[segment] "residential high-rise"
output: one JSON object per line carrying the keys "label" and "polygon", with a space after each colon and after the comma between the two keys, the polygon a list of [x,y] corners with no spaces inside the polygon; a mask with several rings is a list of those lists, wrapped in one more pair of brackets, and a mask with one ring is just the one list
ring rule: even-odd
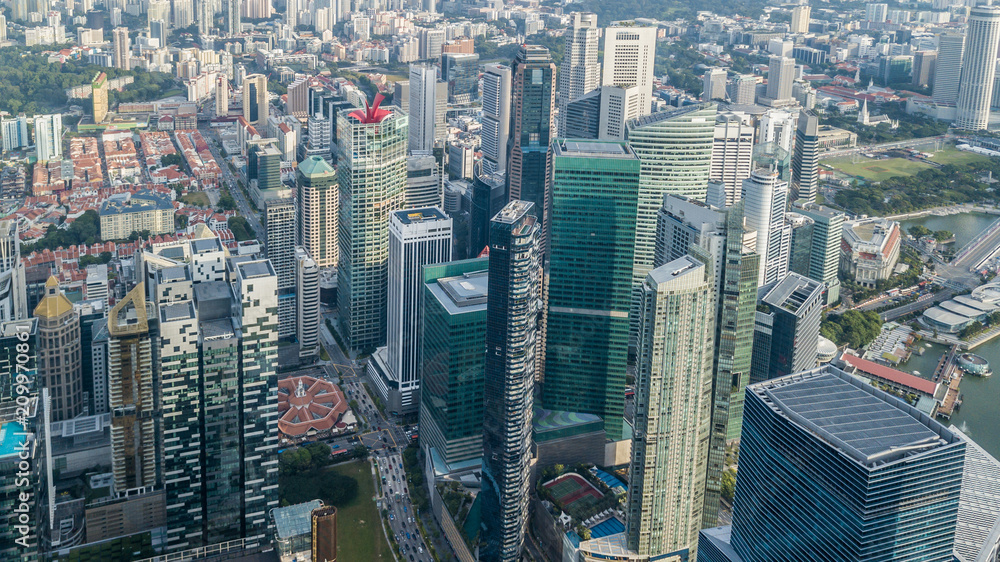
{"label": "residential high-rise", "polygon": [[792,13],[789,31],[792,33],[808,33],[811,11],[811,7],[807,5],[799,5],[792,8]]}
{"label": "residential high-rise", "polygon": [[599,37],[600,31],[598,27],[596,14],[584,12],[576,12],[572,14],[572,23],[565,35],[565,47],[562,64],[558,72],[559,108],[559,136],[566,137],[565,121],[566,109],[569,102],[579,98],[597,88],[600,82],[600,65],[598,59]]}
{"label": "residential high-rise", "polygon": [[420,333],[420,398],[419,419],[421,430],[420,445],[429,459],[440,459],[444,466],[434,467],[436,471],[446,472],[477,463],[483,453],[483,395],[489,258],[484,257],[435,265],[427,265],[422,268],[422,297]]}
{"label": "residential high-rise", "polygon": [[38,355],[37,364],[38,388],[48,388],[51,398],[50,416],[52,421],[69,420],[81,414],[83,406],[83,398],[79,318],[71,303],[61,291],[56,277],[51,276],[45,284],[45,293],[33,313],[38,320]]}
{"label": "residential high-rise", "polygon": [[284,23],[294,29],[298,25],[300,9],[299,0],[287,0],[286,5]]}
{"label": "residential high-rise", "polygon": [[309,156],[299,164],[297,170],[297,198],[300,206],[299,239],[308,253],[320,268],[336,267],[338,258],[337,228],[339,197],[336,170],[320,156]]}
{"label": "residential high-rise", "polygon": [[605,29],[604,55],[602,85],[610,85],[624,87],[638,86],[642,91],[646,102],[641,109],[641,116],[648,115],[651,111],[652,93],[657,27],[640,25],[633,22],[620,22]]}
{"label": "residential high-rise", "polygon": [[963,54],[962,69],[957,101],[955,127],[968,130],[983,130],[987,128],[992,100],[998,48],[1000,48],[1000,7],[988,5],[971,8],[968,20],[967,43]]}
{"label": "residential high-rise", "polygon": [[813,204],[797,206],[796,211],[812,219],[814,222],[808,268],[808,272],[796,271],[824,284],[826,290],[824,304],[829,305],[840,300],[840,282],[838,276],[838,271],[845,214],[827,207]]}
{"label": "residential high-rise", "polygon": [[463,104],[471,103],[479,98],[479,55],[464,53],[443,53],[441,59],[442,80],[447,83],[448,101],[452,103]]}
{"label": "residential high-rise", "polygon": [[789,273],[771,288],[761,300],[764,310],[756,311],[754,342],[750,381],[754,383],[813,368],[816,364],[816,353],[823,302],[823,284],[796,273]]}
{"label": "residential high-rise", "polygon": [[92,114],[94,123],[99,123],[103,122],[108,112],[108,88],[107,77],[105,73],[99,72],[92,81],[92,105],[93,109]]}
{"label": "residential high-rise", "polygon": [[267,87],[267,76],[262,74],[250,74],[243,79],[242,87],[243,116],[247,123],[262,130],[267,126],[269,114],[269,105]]}
{"label": "residential high-rise", "polygon": [[0,139],[2,139],[2,151],[7,152],[32,145],[28,131],[28,118],[23,114],[16,117],[10,118],[0,118]]}
{"label": "residential high-rise", "polygon": [[960,80],[966,44],[966,36],[961,34],[953,34],[949,33],[938,35],[938,43],[937,60],[935,66],[934,79],[932,91],[932,100],[937,103],[955,103],[958,99]]}
{"label": "residential high-rise", "polygon": [[215,92],[215,96],[216,104],[215,108],[216,116],[221,117],[228,116],[230,101],[230,86],[229,81],[225,74],[218,74]]}
{"label": "residential high-rise", "polygon": [[402,207],[406,184],[406,151],[408,135],[408,116],[396,107],[379,108],[382,98],[376,95],[375,104],[366,110],[341,110],[337,116],[338,162],[337,170],[340,193],[338,280],[338,301],[344,333],[352,350],[373,350],[385,343],[386,327],[387,270],[390,214]]}
{"label": "residential high-rise", "polygon": [[483,155],[482,164],[485,172],[506,172],[508,152],[508,143],[510,128],[511,86],[511,68],[497,64],[486,64],[482,78],[483,84],[482,101],[483,109],[481,143]]}
{"label": "residential high-rise", "polygon": [[742,196],[748,229],[757,231],[757,251],[762,257],[762,266],[759,273],[760,285],[773,283],[783,278],[788,269],[788,264],[791,229],[785,223],[785,213],[788,201],[788,184],[780,180],[777,172],[759,167],[743,183]]}
{"label": "residential high-rise", "polygon": [[176,29],[187,28],[193,24],[195,20],[194,5],[194,0],[172,0],[173,8],[173,27]]}
{"label": "residential high-rise", "polygon": [[513,62],[512,73],[512,116],[508,150],[508,163],[507,176],[509,201],[527,201],[534,204],[534,212],[540,226],[540,242],[543,254],[545,253],[548,224],[547,217],[551,208],[551,195],[547,189],[547,150],[555,131],[554,124],[555,86],[556,70],[548,49],[537,45],[522,45]]}
{"label": "residential high-rise", "polygon": [[115,68],[126,70],[130,69],[131,48],[129,35],[129,31],[127,27],[117,27],[112,30]]}
{"label": "residential high-rise", "polygon": [[412,152],[430,152],[434,149],[435,127],[435,104],[437,77],[435,66],[428,64],[410,64],[409,113],[410,120],[408,149]]}
{"label": "residential high-rise", "polygon": [[618,440],[623,437],[623,414],[634,259],[633,248],[640,179],[640,161],[627,143],[556,139],[550,147],[552,210],[550,229],[550,257],[548,275],[545,362],[545,377],[541,398],[544,409],[595,414],[604,419],[604,428],[609,439]]}
{"label": "residential high-rise", "polygon": [[955,433],[899,399],[833,367],[827,366],[749,386],[741,441],[732,526],[701,531],[699,559],[714,562],[824,559],[855,562],[884,562],[906,560],[952,560],[967,444]]}
{"label": "residential high-rise", "polygon": [[62,114],[55,114],[34,116],[34,125],[35,143],[38,161],[43,162],[53,160],[61,160],[63,155],[62,144],[63,127],[62,124]]}
{"label": "residential high-rise", "polygon": [[727,112],[716,115],[711,163],[710,181],[724,183],[726,196],[726,207],[731,206],[740,200],[742,181],[750,176],[754,141],[754,127],[749,114]]}
{"label": "residential high-rise", "polygon": [[241,4],[240,0],[222,0],[225,6],[226,18],[226,35],[231,37],[242,33],[242,23]]}
{"label": "residential high-rise", "polygon": [[725,68],[718,67],[714,67],[706,70],[703,76],[703,84],[702,101],[725,100],[726,96],[726,86],[727,72]]}
{"label": "residential high-rise", "polygon": [[483,413],[483,447],[481,504],[483,528],[480,535],[479,560],[486,562],[515,562],[520,560],[527,525],[530,481],[531,440],[537,320],[542,303],[540,294],[541,276],[540,227],[531,202],[511,201],[491,222],[486,324],[486,347]]}
{"label": "residential high-rise", "polygon": [[120,492],[139,487],[160,485],[159,470],[161,448],[159,428],[159,384],[151,343],[143,283],[139,284],[111,309],[108,315],[108,375],[109,403],[112,419],[111,423],[112,463],[115,491]]}
{"label": "residential high-rise", "polygon": [[[296,307],[295,322],[295,334],[300,350],[300,357],[319,356],[319,331],[321,315],[320,308],[320,268],[303,246],[297,246],[294,253],[295,265],[295,303]],[[280,302],[279,304],[279,324],[280,322]]]}
{"label": "residential high-rise", "polygon": [[449,262],[452,255],[452,219],[437,207],[396,211],[389,215],[388,283],[387,298],[387,346],[378,348],[369,363],[370,377],[390,410],[402,413],[417,413],[420,386],[419,373],[419,352],[420,300],[423,290],[421,266]]}
{"label": "residential high-rise", "polygon": [[888,5],[884,3],[869,3],[866,7],[868,21],[881,23],[886,21],[888,16]]}
{"label": "residential high-rise", "polygon": [[686,255],[651,271],[643,286],[636,385],[636,406],[627,505],[626,543],[630,551],[651,559],[667,554],[696,558],[698,533],[701,527],[712,410],[712,364],[715,312],[713,281],[708,265]]}
{"label": "residential high-rise", "polygon": [[296,284],[295,257],[297,212],[294,199],[286,197],[284,198],[267,198],[264,202],[264,211],[266,230],[266,254],[277,275],[279,312],[279,322],[278,333],[281,338],[293,337],[296,332],[296,297],[295,288]]}
{"label": "residential high-rise", "polygon": [[195,20],[198,25],[198,31],[199,35],[208,35],[215,26],[215,15],[217,6],[221,4],[212,0],[194,0],[195,6]]}
{"label": "residential high-rise", "polygon": [[821,149],[819,141],[819,123],[818,116],[811,110],[800,110],[796,129],[794,149],[792,153],[791,172],[791,189],[793,200],[808,203],[815,203],[819,189],[819,157]]}
{"label": "residential high-rise", "polygon": [[633,282],[633,304],[631,310],[630,329],[633,341],[638,327],[638,308],[642,284],[654,265],[657,213],[662,205],[664,194],[682,195],[694,200],[704,200],[710,175],[715,126],[716,104],[697,104],[674,110],[662,112],[629,121],[627,125],[627,137],[629,145],[640,159],[640,187],[635,232]]}
{"label": "residential high-rise", "polygon": [[793,58],[781,56],[772,56],[769,58],[767,80],[766,97],[773,102],[785,102],[792,99],[792,88],[795,78],[795,61]]}
{"label": "residential high-rise", "polygon": [[732,78],[728,88],[729,90],[728,95],[731,103],[737,105],[750,105],[754,103],[756,98],[756,88],[758,80],[756,76],[749,74],[741,74]]}

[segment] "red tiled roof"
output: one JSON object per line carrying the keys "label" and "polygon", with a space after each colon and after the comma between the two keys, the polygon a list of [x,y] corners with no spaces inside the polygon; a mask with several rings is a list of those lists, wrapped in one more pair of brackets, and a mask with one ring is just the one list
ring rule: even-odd
{"label": "red tiled roof", "polygon": [[937,388],[937,384],[929,380],[904,372],[864,359],[846,353],[840,358],[845,362],[859,371],[918,391],[928,395],[933,396]]}

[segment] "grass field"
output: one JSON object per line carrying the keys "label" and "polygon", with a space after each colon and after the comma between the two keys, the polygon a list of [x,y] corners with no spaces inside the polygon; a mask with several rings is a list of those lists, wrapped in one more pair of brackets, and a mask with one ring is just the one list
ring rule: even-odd
{"label": "grass field", "polygon": [[909,176],[933,166],[920,162],[916,162],[900,158],[893,158],[882,160],[860,157],[857,163],[853,162],[850,156],[835,158],[823,161],[821,163],[850,176],[859,176],[870,181],[882,181],[891,177],[900,176]]}
{"label": "grass field", "polygon": [[197,192],[193,191],[187,193],[181,197],[181,201],[187,204],[202,207],[209,207],[211,204],[208,195],[203,192]]}
{"label": "grass field", "polygon": [[338,560],[353,561],[392,560],[392,554],[383,533],[380,516],[372,499],[375,493],[370,464],[366,460],[333,466],[329,470],[355,479],[358,483],[358,494],[352,502],[342,506],[338,505],[337,523],[338,527]]}
{"label": "grass field", "polygon": [[942,164],[966,165],[971,163],[987,161],[990,157],[983,155],[971,152],[959,150],[953,146],[950,145],[945,149],[933,152],[934,156],[930,158],[931,161]]}

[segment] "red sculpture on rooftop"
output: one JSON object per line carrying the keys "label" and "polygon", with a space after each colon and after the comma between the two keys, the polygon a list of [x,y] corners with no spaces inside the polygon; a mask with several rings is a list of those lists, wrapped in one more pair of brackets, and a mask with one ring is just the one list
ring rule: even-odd
{"label": "red sculpture on rooftop", "polygon": [[391,111],[379,108],[380,104],[386,98],[379,92],[374,99],[374,103],[369,106],[366,99],[366,108],[364,112],[359,109],[352,112],[348,115],[357,119],[362,123],[379,123],[386,117],[391,114]]}

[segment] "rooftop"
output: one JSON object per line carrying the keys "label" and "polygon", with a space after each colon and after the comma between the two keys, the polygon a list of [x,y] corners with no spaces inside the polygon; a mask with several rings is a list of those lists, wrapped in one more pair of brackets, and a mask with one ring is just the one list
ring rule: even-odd
{"label": "rooftop", "polygon": [[191,301],[180,302],[167,304],[159,306],[160,314],[160,319],[161,323],[190,319],[194,318],[194,307]]}
{"label": "rooftop", "polygon": [[488,271],[472,272],[457,276],[438,279],[435,283],[429,283],[428,285],[432,293],[450,313],[454,314],[485,310],[488,290]]}
{"label": "rooftop", "polygon": [[555,145],[554,150],[555,155],[565,157],[600,158],[638,159],[636,155],[626,143],[621,142],[593,141],[558,139]]}
{"label": "rooftop", "polygon": [[[657,112],[641,117],[629,120],[627,124],[629,129],[645,126],[684,116],[690,113],[706,109],[714,105],[709,103],[701,103],[687,106],[674,110]],[[715,121],[714,118],[710,121],[714,125]]]}
{"label": "rooftop", "polygon": [[449,217],[441,210],[435,207],[403,210],[394,212],[395,218],[403,224],[411,224],[436,220],[449,220]]}
{"label": "rooftop", "polygon": [[120,214],[160,210],[168,210],[173,211],[174,207],[169,197],[153,191],[144,190],[122,197],[112,197],[105,201],[100,210],[100,216],[120,215]]}
{"label": "rooftop", "polygon": [[307,177],[331,175],[335,173],[334,168],[320,156],[313,155],[308,157],[298,165],[298,171],[302,174]]}
{"label": "rooftop", "polygon": [[763,299],[764,303],[796,313],[803,304],[821,294],[824,288],[824,284],[796,273],[790,273],[769,291]]}
{"label": "rooftop", "polygon": [[313,510],[325,506],[321,500],[316,499],[308,502],[272,509],[271,514],[275,524],[276,534],[280,540],[311,533],[311,515]]}
{"label": "rooftop", "polygon": [[875,376],[921,392],[928,395],[932,396],[936,393],[937,384],[929,380],[901,371],[846,353],[842,355],[841,360],[852,366],[861,372]]}
{"label": "rooftop", "polygon": [[25,438],[25,428],[21,423],[14,421],[8,421],[6,422],[0,422],[0,459],[4,459],[18,454],[18,446],[22,443]]}
{"label": "rooftop", "polygon": [[223,251],[222,243],[219,238],[215,237],[210,238],[196,239],[190,241],[192,253],[200,255],[205,253],[217,251],[219,252]]}
{"label": "rooftop", "polygon": [[239,263],[237,266],[241,274],[244,279],[251,279],[269,276],[275,274],[269,262],[267,261],[248,261],[250,262]]}
{"label": "rooftop", "polygon": [[535,408],[533,415],[533,425],[535,433],[542,432],[555,431],[563,429],[583,426],[596,423],[603,423],[600,417],[592,414],[572,412],[548,410],[540,408]]}

